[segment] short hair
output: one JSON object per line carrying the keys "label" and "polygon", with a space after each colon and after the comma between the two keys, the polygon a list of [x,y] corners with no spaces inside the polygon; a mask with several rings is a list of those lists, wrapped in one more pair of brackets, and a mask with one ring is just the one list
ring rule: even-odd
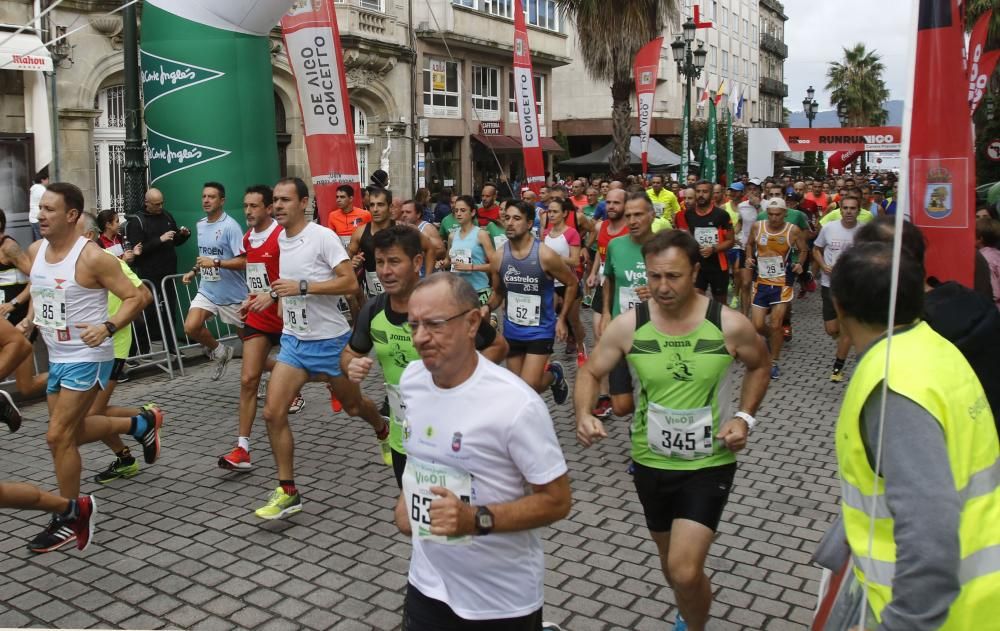
{"label": "short hair", "polygon": [[348,184],[342,184],[337,187],[336,192],[344,192],[348,198],[354,198],[354,187]]}
{"label": "short hair", "polygon": [[62,197],[67,210],[75,209],[82,214],[84,210],[85,203],[83,194],[79,187],[73,184],[65,182],[57,182],[47,185],[46,190],[50,192],[58,194]]}
{"label": "short hair", "polygon": [[371,186],[369,189],[369,202],[372,195],[384,196],[386,203],[391,205],[392,201],[392,194],[390,190],[381,187]]}
{"label": "short hair", "polygon": [[[860,227],[855,235],[854,243],[876,242],[881,243],[892,243],[895,232],[895,217],[879,216]],[[908,251],[922,266],[925,260],[926,242],[922,233],[917,227],[908,221],[903,221],[902,248]]]}
{"label": "short hair", "polygon": [[714,187],[714,183],[706,179],[700,179],[695,182],[693,187],[696,188],[699,186],[706,185],[712,188]]}
{"label": "short hair", "polygon": [[641,192],[630,192],[626,197],[626,203],[632,201],[642,201],[648,212],[654,212],[655,208],[645,191]]}
{"label": "short hair", "polygon": [[411,259],[422,253],[421,235],[414,227],[404,224],[394,224],[373,234],[373,244],[374,250],[385,250],[397,246]]}
{"label": "short hair", "polygon": [[642,246],[641,251],[643,258],[657,255],[672,247],[680,248],[687,256],[693,267],[701,261],[701,256],[698,243],[690,233],[684,230],[671,229],[658,232]]}
{"label": "short hair", "polygon": [[536,205],[526,202],[521,201],[516,203],[508,205],[506,209],[515,209],[523,215],[526,220],[533,223],[536,215]]}
{"label": "short hair", "polygon": [[976,222],[976,237],[982,241],[984,246],[996,248],[1000,240],[1000,220],[995,219],[988,217],[981,217]]}
{"label": "short hair", "polygon": [[560,191],[564,194],[568,194],[568,190],[566,186],[561,184],[556,184],[548,187],[549,192]]}
{"label": "short hair", "polygon": [[[843,313],[863,324],[886,327],[888,323],[893,259],[893,246],[888,242],[866,242],[860,243],[856,241],[854,246],[845,251],[837,261],[832,274],[831,285],[834,299]],[[922,315],[924,300],[924,267],[905,247],[901,253],[895,315],[892,326],[910,324]]]}
{"label": "short hair", "polygon": [[858,203],[859,211],[862,207],[861,199],[859,196],[849,193],[842,197],[840,201],[840,205],[842,206],[844,201],[848,200],[852,200]]}
{"label": "short hair", "polygon": [[83,228],[83,232],[95,232],[95,237],[103,232],[99,229],[99,221],[91,212],[81,212],[78,224],[82,223]]}
{"label": "short hair", "polygon": [[49,170],[47,165],[38,171],[32,181],[36,184],[41,184],[43,180],[48,179],[49,177]]}
{"label": "short hair", "polygon": [[627,195],[634,194],[639,194],[646,195],[646,189],[644,185],[639,183],[633,183],[628,185],[625,189]]}
{"label": "short hair", "polygon": [[276,182],[275,186],[291,184],[295,187],[297,196],[300,200],[309,197],[309,192],[308,187],[302,179],[298,177],[288,177],[280,179]]}
{"label": "short hair", "polygon": [[491,187],[495,190],[493,191],[497,191],[499,190],[497,186],[494,182],[490,181],[485,183],[482,187],[481,192],[485,190],[487,187]]}
{"label": "short hair", "polygon": [[258,184],[247,187],[245,191],[245,195],[250,194],[260,194],[263,200],[265,206],[271,206],[273,203],[273,189],[265,184]]}
{"label": "short hair", "polygon": [[215,188],[218,192],[220,198],[226,198],[225,187],[221,183],[214,181],[208,181],[203,184],[203,188]]}
{"label": "short hair", "polygon": [[96,222],[99,233],[103,234],[107,227],[117,215],[117,211],[113,209],[106,209],[99,212],[96,217]]}
{"label": "short hair", "polygon": [[413,293],[423,288],[427,288],[442,284],[447,285],[451,298],[463,312],[476,310],[480,307],[478,295],[469,282],[459,275],[447,273],[437,273],[425,277],[416,284]]}

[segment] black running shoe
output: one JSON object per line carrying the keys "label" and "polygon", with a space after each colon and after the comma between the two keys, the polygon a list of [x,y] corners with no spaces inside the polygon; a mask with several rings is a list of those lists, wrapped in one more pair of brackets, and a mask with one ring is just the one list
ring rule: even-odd
{"label": "black running shoe", "polygon": [[53,515],[52,519],[47,527],[29,543],[28,548],[31,552],[41,553],[50,552],[70,543],[75,542],[77,537],[72,522],[65,521],[58,515]]}
{"label": "black running shoe", "polygon": [[160,438],[159,433],[165,417],[159,408],[143,409],[142,415],[147,421],[147,430],[137,439],[142,445],[143,449],[144,459],[147,464],[153,464],[159,456],[160,450]]}
{"label": "black running shoe", "polygon": [[11,433],[15,432],[20,428],[22,421],[21,413],[14,403],[10,394],[4,390],[0,389],[0,419],[7,424]]}
{"label": "black running shoe", "polygon": [[569,387],[566,381],[565,376],[564,369],[561,363],[557,361],[552,361],[549,365],[548,369],[553,375],[554,379],[550,387],[555,403],[560,405],[566,402],[569,392]]}
{"label": "black running shoe", "polygon": [[131,462],[127,463],[117,456],[116,459],[104,470],[94,476],[94,481],[100,484],[106,484],[114,480],[125,478],[125,479],[133,477],[139,473],[139,466],[136,458],[130,458]]}

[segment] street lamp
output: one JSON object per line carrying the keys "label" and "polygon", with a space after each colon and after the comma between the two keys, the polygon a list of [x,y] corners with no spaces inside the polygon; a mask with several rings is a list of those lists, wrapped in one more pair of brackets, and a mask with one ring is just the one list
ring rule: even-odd
{"label": "street lamp", "polygon": [[813,122],[818,112],[818,102],[814,99],[815,91],[811,84],[807,90],[806,97],[802,102],[803,106],[803,110],[808,121],[809,128],[813,128]]}
{"label": "street lamp", "polygon": [[707,60],[707,53],[702,42],[698,42],[697,47],[692,49],[695,38],[697,27],[693,19],[688,18],[682,26],[682,34],[676,38],[671,45],[672,53],[680,74],[685,77],[682,138],[682,147],[680,171],[680,177],[682,181],[686,179],[688,170],[690,114],[691,93],[693,81],[699,77]]}
{"label": "street lamp", "polygon": [[837,115],[841,125],[841,127],[847,127],[849,120],[849,113],[847,105],[843,102],[840,102],[837,107]]}

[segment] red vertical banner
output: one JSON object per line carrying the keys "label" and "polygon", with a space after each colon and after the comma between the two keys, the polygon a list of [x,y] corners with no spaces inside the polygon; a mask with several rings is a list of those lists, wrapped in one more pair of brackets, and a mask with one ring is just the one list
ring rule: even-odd
{"label": "red vertical banner", "polygon": [[521,135],[527,186],[537,194],[545,183],[545,169],[541,146],[540,120],[539,120],[528,37],[521,0],[514,0],[514,19],[515,23],[514,42],[514,88]]}
{"label": "red vertical banner", "polygon": [[644,177],[648,170],[647,166],[648,148],[654,104],[654,99],[663,40],[662,36],[656,38],[642,47],[637,53],[634,64],[634,75],[636,87],[639,137],[641,144],[642,173]]}
{"label": "red vertical banner", "polygon": [[354,140],[353,124],[343,63],[343,57],[333,0],[320,0],[308,3],[297,3],[280,21],[285,47],[296,84],[304,129],[306,147],[318,210],[322,224],[326,225],[328,212],[334,207],[336,188],[347,183],[355,188],[355,198],[360,199],[360,179]]}
{"label": "red vertical banner", "polygon": [[964,65],[964,30],[957,0],[920,0],[913,81],[912,119],[907,162],[909,173],[909,205],[911,220],[923,231],[928,243],[925,262],[927,274],[943,281],[954,280],[971,287],[973,282],[975,249],[974,192],[975,171],[973,133],[970,119],[966,72]]}
{"label": "red vertical banner", "polygon": [[987,85],[1000,57],[1000,50],[985,52],[989,24],[992,14],[992,10],[987,10],[976,22],[970,36],[967,58],[968,86],[968,96],[970,108],[970,115],[975,113],[986,91]]}

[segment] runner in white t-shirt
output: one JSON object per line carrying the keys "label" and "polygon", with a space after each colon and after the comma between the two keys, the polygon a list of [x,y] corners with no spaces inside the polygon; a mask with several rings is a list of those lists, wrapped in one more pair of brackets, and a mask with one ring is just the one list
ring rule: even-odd
{"label": "runner in white t-shirt", "polygon": [[[401,495],[395,510],[396,525],[412,539],[412,549],[403,625],[408,631],[436,631],[444,629],[500,628],[513,631],[542,629],[541,610],[544,598],[544,552],[538,529],[565,517],[570,509],[570,490],[566,466],[547,407],[535,392],[515,374],[491,363],[475,351],[475,338],[481,319],[476,293],[466,281],[452,274],[435,274],[420,282],[410,298],[408,317],[414,344],[423,361],[410,363],[399,383],[406,412],[403,441],[408,454]],[[483,401],[505,401],[504,405],[482,405]]]}
{"label": "runner in white t-shirt", "polygon": [[279,313],[283,320],[281,347],[269,382],[264,412],[270,442],[277,466],[278,485],[265,506],[257,509],[256,516],[265,519],[275,519],[301,511],[302,501],[294,483],[293,438],[288,422],[288,406],[309,379],[326,381],[349,415],[362,417],[376,432],[384,462],[391,466],[388,423],[371,401],[363,397],[358,387],[340,372],[340,355],[351,336],[350,326],[337,306],[340,297],[358,292],[358,282],[346,250],[334,232],[306,219],[305,212],[310,202],[306,185],[300,178],[286,178],[278,182],[273,190],[274,216],[285,232],[279,237],[279,278],[271,282],[271,300],[280,300]]}

